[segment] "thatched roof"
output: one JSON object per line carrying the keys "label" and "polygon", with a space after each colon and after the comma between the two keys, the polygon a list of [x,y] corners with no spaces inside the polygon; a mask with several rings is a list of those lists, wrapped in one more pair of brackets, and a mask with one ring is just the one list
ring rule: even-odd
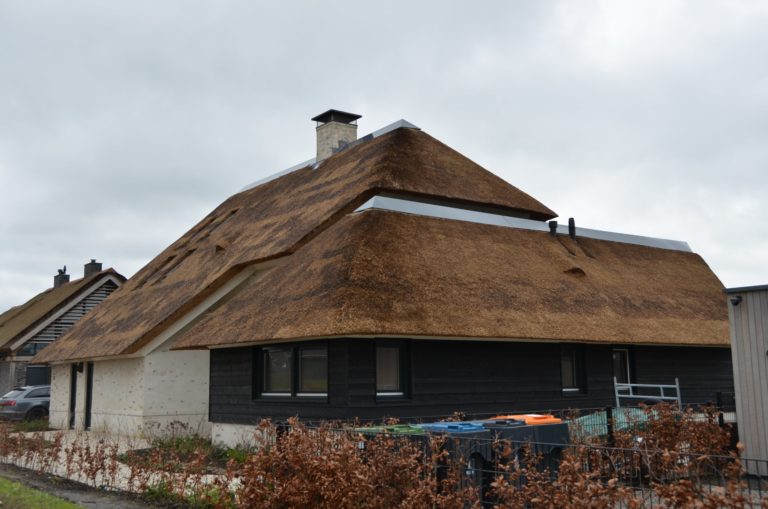
{"label": "thatched roof", "polygon": [[91,284],[108,274],[112,274],[121,281],[126,279],[112,268],[64,284],[58,287],[48,289],[33,297],[23,304],[11,308],[0,315],[0,352],[7,351],[13,343],[42,321],[46,319],[71,302],[80,298]]}
{"label": "thatched roof", "polygon": [[554,237],[547,233],[376,210],[348,215],[197,323],[174,343],[174,348],[189,348],[344,335],[398,335],[422,337],[497,338],[647,344],[728,345],[728,319],[720,282],[698,254],[587,238]]}
{"label": "thatched roof", "polygon": [[50,362],[135,353],[178,319],[227,281],[245,265],[290,254],[377,193],[385,191],[403,195],[434,198],[468,206],[481,206],[532,219],[544,220],[556,216],[549,208],[423,132],[402,128],[345,150],[327,159],[316,169],[307,167],[232,196],[131,278],[122,289],[77,324],[62,338],[35,357],[35,362]]}

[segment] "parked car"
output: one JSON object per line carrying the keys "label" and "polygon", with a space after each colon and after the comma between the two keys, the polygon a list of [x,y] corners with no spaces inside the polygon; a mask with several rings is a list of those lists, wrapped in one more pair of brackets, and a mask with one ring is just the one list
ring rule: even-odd
{"label": "parked car", "polygon": [[27,386],[14,389],[3,396],[0,400],[0,419],[19,420],[36,420],[45,418],[49,415],[50,397],[50,385],[39,385],[35,386]]}

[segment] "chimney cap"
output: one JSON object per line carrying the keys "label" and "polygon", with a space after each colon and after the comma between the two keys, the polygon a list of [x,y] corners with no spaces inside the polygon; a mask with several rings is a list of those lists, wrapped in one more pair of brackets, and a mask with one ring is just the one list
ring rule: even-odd
{"label": "chimney cap", "polygon": [[333,109],[330,109],[312,118],[311,120],[323,123],[327,123],[333,121],[348,124],[352,123],[362,117],[362,115],[351,113]]}

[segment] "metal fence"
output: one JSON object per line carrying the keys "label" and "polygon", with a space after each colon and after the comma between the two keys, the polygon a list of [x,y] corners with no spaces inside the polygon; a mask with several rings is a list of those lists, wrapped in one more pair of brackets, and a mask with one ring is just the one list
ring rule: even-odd
{"label": "metal fence", "polygon": [[[515,412],[522,414],[549,414],[561,419],[569,425],[572,441],[581,443],[585,441],[605,445],[613,445],[615,432],[630,432],[644,428],[653,415],[653,411],[648,407],[626,407],[618,408],[607,406],[576,409],[546,409]],[[714,412],[721,427],[730,426],[734,447],[738,440],[733,395],[718,393],[717,405],[709,402],[688,406],[695,409],[694,418],[705,420]],[[401,423],[421,423],[450,420],[457,421],[468,421],[489,419],[499,414],[457,412],[450,415],[443,414],[435,415],[411,416],[403,418],[393,417],[390,421]],[[385,423],[388,419],[379,419],[357,420],[354,425],[379,425]],[[320,425],[325,421],[303,421],[310,425]],[[678,413],[683,414],[685,410],[681,409]]]}
{"label": "metal fence", "polygon": [[[695,502],[709,502],[703,507],[719,507],[723,500],[742,503],[738,507],[757,508],[768,506],[768,460],[743,459],[732,456],[689,454],[638,448],[630,449],[584,445],[571,445],[534,443],[509,445],[502,441],[491,443],[455,437],[449,440],[452,465],[461,465],[464,482],[472,485],[480,494],[485,507],[523,504],[527,507],[532,498],[557,500],[573,490],[588,490],[593,496],[612,500],[612,507],[698,507]],[[484,449],[496,451],[491,461],[481,461],[478,456],[465,453]],[[689,500],[685,505],[679,500]]]}
{"label": "metal fence", "polygon": [[[529,507],[525,497],[563,496],[554,492],[560,489],[582,489],[587,485],[611,500],[609,507],[690,507],[679,500],[701,501],[705,507],[720,507],[725,499],[736,503],[733,507],[768,507],[768,460],[738,458],[736,454],[729,456],[688,453],[686,444],[677,444],[677,451],[649,449],[640,441],[630,440],[633,446],[628,448],[614,447],[616,438],[621,432],[624,444],[628,444],[627,438],[642,434],[657,416],[653,408],[626,407],[622,408],[605,407],[574,410],[547,410],[527,413],[553,414],[568,424],[569,444],[530,441],[513,443],[508,440],[451,437],[446,440],[446,450],[451,458],[448,464],[435,467],[446,470],[460,466],[462,479],[480,493],[486,507],[499,506]],[[719,396],[716,407],[710,403],[673,411],[673,417],[730,427],[734,421],[729,395]],[[457,413],[450,416],[422,416],[399,420],[400,423],[420,423],[444,420],[465,421],[489,419],[494,415]],[[381,419],[340,427],[339,433],[358,433],[361,425],[382,424]],[[425,454],[429,449],[429,436],[408,436],[407,430],[402,437],[424,444]]]}
{"label": "metal fence", "polygon": [[[481,493],[485,506],[506,505],[527,507],[529,503],[518,498],[556,496],[555,486],[565,486],[569,483],[586,483],[604,496],[613,497],[610,507],[652,507],[689,507],[676,501],[676,497],[706,502],[708,507],[720,507],[722,500],[738,500],[742,507],[768,507],[768,460],[685,452],[688,444],[676,444],[677,451],[649,449],[642,440],[630,440],[633,446],[629,448],[614,447],[614,437],[621,433],[625,445],[632,437],[642,435],[659,415],[654,408],[604,408],[552,411],[543,412],[558,416],[567,424],[570,444],[537,442],[511,443],[507,440],[486,440],[453,436],[447,442],[453,468],[460,462],[465,480]],[[684,410],[667,409],[665,418],[680,421],[707,422],[711,425],[728,426],[723,412],[713,408],[701,406]],[[457,421],[480,420],[490,416],[455,414],[449,418]],[[437,420],[433,415],[411,420],[420,422]],[[560,479],[563,464],[567,467],[566,479]],[[510,498],[518,497],[515,503],[508,502]],[[416,438],[426,444],[424,436]]]}

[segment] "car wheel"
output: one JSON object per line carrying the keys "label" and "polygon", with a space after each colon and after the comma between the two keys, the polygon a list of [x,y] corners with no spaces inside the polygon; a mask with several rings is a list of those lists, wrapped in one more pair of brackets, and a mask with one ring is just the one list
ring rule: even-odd
{"label": "car wheel", "polygon": [[30,421],[38,420],[46,418],[48,416],[48,412],[45,408],[41,407],[35,407],[28,411],[27,415],[25,416],[25,420]]}

